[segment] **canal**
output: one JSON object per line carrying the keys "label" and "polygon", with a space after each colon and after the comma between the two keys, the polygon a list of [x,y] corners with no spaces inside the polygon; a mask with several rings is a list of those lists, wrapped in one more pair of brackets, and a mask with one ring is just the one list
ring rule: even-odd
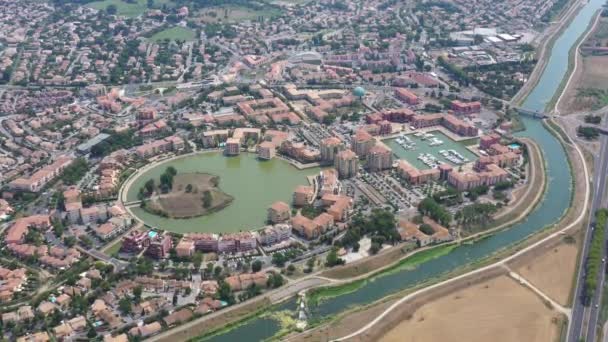
{"label": "canal", "polygon": [[[413,270],[402,270],[376,278],[364,284],[356,291],[325,300],[310,310],[316,318],[331,316],[343,311],[352,306],[367,304],[391,294],[436,277],[468,264],[488,257],[500,250],[521,242],[533,234],[557,222],[563,215],[570,205],[572,190],[572,179],[565,151],[557,139],[543,127],[541,120],[523,118],[526,129],[517,135],[533,139],[541,148],[546,161],[548,181],[545,194],[536,209],[523,221],[484,239],[471,244],[460,245],[448,254],[425,262]],[[604,0],[591,0],[579,12],[553,45],[550,59],[537,85],[529,95],[523,105],[526,109],[543,110],[559,87],[560,82],[567,72],[568,52],[588,26],[596,12],[602,7]],[[256,338],[268,339],[278,332],[278,329],[272,329],[265,319],[255,319],[231,331],[229,335],[212,336],[211,341],[250,341],[250,337],[254,330]]]}

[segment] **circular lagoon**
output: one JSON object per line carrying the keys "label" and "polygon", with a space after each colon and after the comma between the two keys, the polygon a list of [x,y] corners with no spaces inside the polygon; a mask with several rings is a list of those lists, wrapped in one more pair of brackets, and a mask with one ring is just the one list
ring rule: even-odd
{"label": "circular lagoon", "polygon": [[277,158],[267,161],[258,160],[255,154],[246,153],[232,157],[226,157],[220,152],[209,152],[185,156],[159,163],[153,167],[137,175],[125,190],[127,202],[136,201],[139,190],[150,179],[154,179],[157,185],[160,177],[167,167],[172,166],[176,168],[179,174],[186,173],[209,173],[220,177],[219,186],[224,192],[234,197],[232,203],[219,211],[203,216],[185,219],[175,219],[158,216],[145,211],[137,205],[130,207],[131,213],[148,225],[170,231],[182,233],[191,232],[207,232],[220,233],[259,229],[265,224],[267,213],[267,208],[275,201],[291,202],[292,194],[296,186],[309,184],[307,177],[315,175],[319,172],[320,168],[311,168],[300,170],[283,160]]}

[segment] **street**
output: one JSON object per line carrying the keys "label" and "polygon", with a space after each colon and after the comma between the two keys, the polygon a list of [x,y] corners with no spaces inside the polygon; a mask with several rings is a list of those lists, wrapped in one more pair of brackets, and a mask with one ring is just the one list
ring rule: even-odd
{"label": "street", "polygon": [[[605,267],[602,267],[597,275],[589,275],[598,277],[597,287],[595,293],[588,306],[585,306],[584,299],[584,285],[586,273],[585,267],[589,251],[589,246],[591,242],[594,221],[589,219],[582,249],[580,263],[578,270],[576,284],[574,302],[572,308],[572,316],[568,331],[568,341],[577,342],[583,339],[587,341],[596,341],[597,326],[601,304],[601,299],[605,278]],[[605,198],[606,180],[608,172],[608,136],[601,134],[601,148],[595,165],[593,179],[594,192],[592,200],[590,215],[594,215],[596,210],[600,208]],[[608,242],[608,231],[606,229],[604,239],[604,247],[607,240]],[[602,258],[606,259],[606,248],[602,248]],[[604,119],[603,127],[608,127]]]}

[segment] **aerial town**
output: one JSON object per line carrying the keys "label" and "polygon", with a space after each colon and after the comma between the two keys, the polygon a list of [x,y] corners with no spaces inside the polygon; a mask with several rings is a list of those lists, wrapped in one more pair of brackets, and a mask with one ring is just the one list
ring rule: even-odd
{"label": "aerial town", "polygon": [[[259,341],[263,340],[468,341],[591,341],[608,339],[608,300],[602,298],[606,268],[606,193],[608,128],[604,124],[605,92],[584,83],[590,56],[606,59],[601,36],[608,26],[608,10],[602,0],[479,1],[231,0],[204,2],[188,0],[0,0],[0,339],[10,341]],[[597,96],[592,109],[570,109],[588,96]],[[597,71],[594,81],[607,87],[608,74]],[[591,55],[578,62],[578,40]],[[473,325],[471,316],[492,317]]]}

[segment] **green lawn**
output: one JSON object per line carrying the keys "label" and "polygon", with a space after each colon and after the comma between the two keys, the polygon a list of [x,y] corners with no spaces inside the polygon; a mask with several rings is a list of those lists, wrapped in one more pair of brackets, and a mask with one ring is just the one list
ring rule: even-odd
{"label": "green lawn", "polygon": [[[147,9],[147,0],[135,0],[134,3],[128,3],[122,0],[103,0],[89,3],[87,6],[98,10],[106,10],[108,6],[114,4],[117,8],[117,14],[123,16],[131,17],[135,17],[143,14]],[[154,0],[154,7],[157,8],[164,4],[171,6],[170,0]]]}
{"label": "green lawn", "polygon": [[201,23],[237,23],[248,20],[254,21],[261,17],[268,19],[281,15],[281,10],[275,7],[268,6],[268,8],[264,10],[257,10],[242,6],[225,5],[227,6],[212,7],[200,10],[195,15]]}
{"label": "green lawn", "polygon": [[149,38],[149,40],[156,41],[160,41],[165,39],[176,40],[180,40],[191,41],[195,40],[195,32],[190,29],[178,26],[158,32]]}
{"label": "green lawn", "polygon": [[105,251],[106,254],[112,256],[117,255],[122,245],[122,241],[120,240],[108,247]]}

